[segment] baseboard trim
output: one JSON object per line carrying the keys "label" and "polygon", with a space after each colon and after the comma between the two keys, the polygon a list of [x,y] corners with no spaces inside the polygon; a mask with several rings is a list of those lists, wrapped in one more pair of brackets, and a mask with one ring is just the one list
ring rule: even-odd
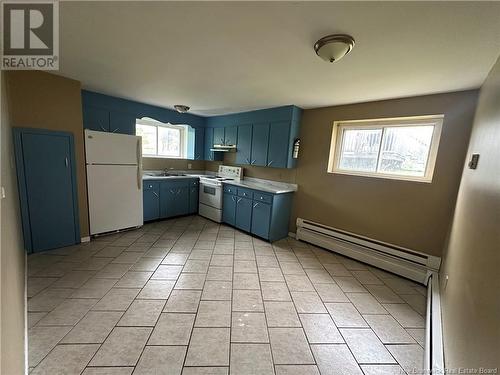
{"label": "baseboard trim", "polygon": [[443,335],[441,315],[441,304],[440,297],[439,274],[436,272],[429,272],[427,287],[427,301],[426,324],[426,335],[424,361],[424,365],[425,373],[432,374],[445,374],[444,358]]}
{"label": "baseboard trim", "polygon": [[91,242],[90,241],[90,236],[85,236],[87,237],[81,237],[81,243]]}
{"label": "baseboard trim", "polygon": [[290,232],[289,231],[288,236],[294,238],[295,240],[296,236],[296,233],[292,232]]}

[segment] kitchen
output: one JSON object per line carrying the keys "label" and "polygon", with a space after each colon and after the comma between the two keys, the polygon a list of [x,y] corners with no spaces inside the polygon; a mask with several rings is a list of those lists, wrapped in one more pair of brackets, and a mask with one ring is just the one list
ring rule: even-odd
{"label": "kitchen", "polygon": [[[485,280],[494,269],[498,194],[490,194],[498,158],[488,139],[497,138],[497,110],[500,38],[497,19],[500,7],[493,3],[358,4],[330,3],[237,4],[144,2],[112,3],[60,2],[60,71],[2,71],[2,315],[2,374],[247,374],[388,374],[451,370],[465,366],[495,368],[494,340],[498,319],[492,302],[494,279]],[[433,54],[415,54],[426,43]],[[464,290],[470,290],[463,308]],[[471,49],[463,56],[463,43]],[[464,326],[473,339],[463,336]]]}

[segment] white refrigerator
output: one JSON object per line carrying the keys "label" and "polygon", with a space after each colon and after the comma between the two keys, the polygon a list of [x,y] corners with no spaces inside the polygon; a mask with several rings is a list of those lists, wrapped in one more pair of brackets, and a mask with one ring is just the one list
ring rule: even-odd
{"label": "white refrigerator", "polygon": [[134,227],[143,225],[142,174],[142,150],[141,137],[88,130],[85,130],[85,144],[88,196],[90,223],[90,234],[92,235]]}

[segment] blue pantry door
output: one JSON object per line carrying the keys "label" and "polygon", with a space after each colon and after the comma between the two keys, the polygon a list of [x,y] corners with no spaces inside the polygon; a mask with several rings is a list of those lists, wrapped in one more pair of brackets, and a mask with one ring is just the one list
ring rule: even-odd
{"label": "blue pantry door", "polygon": [[16,155],[18,163],[18,175],[21,174],[19,182],[20,188],[20,196],[23,214],[23,225],[26,248],[34,252],[71,245],[79,242],[78,212],[74,171],[73,144],[72,135],[60,132],[38,131],[32,131],[26,130],[17,130]]}

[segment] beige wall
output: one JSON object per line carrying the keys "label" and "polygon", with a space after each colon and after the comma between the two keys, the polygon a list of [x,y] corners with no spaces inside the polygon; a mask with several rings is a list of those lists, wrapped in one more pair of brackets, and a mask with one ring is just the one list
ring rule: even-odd
{"label": "beige wall", "polygon": [[[294,207],[289,228],[294,232],[296,218],[301,217],[390,243],[435,255],[441,255],[454,206],[477,98],[477,91],[459,92],[314,109],[304,111],[300,133],[301,147],[296,174],[296,182],[300,187],[294,198]],[[327,173],[327,167],[333,122],[337,120],[363,119],[423,115],[440,114],[445,115],[433,182],[425,183],[331,174]]]}
{"label": "beige wall", "polygon": [[81,87],[80,82],[59,76],[39,71],[8,71],[7,76],[8,101],[12,127],[22,127],[39,128],[70,132],[74,135],[77,170],[78,200],[79,208],[80,232],[82,237],[89,236],[89,226],[86,181],[81,94]]}
{"label": "beige wall", "polygon": [[[468,367],[500,367],[500,274],[499,270],[500,262],[500,59],[493,68],[481,90],[478,106],[467,154],[480,153],[478,168],[474,170],[464,167],[449,239],[444,258],[444,266],[441,271],[442,291],[442,319],[444,327],[445,360],[447,368]],[[445,275],[450,277],[446,284]]]}
{"label": "beige wall", "polygon": [[197,160],[197,161],[181,159],[158,158],[154,158],[142,157],[143,170],[160,170],[169,169],[184,170],[188,170],[188,164],[191,164],[191,170],[205,170],[205,162]]}
{"label": "beige wall", "polygon": [[6,197],[0,200],[1,222],[0,268],[1,282],[0,294],[1,298],[0,307],[0,346],[1,350],[0,355],[1,361],[0,374],[25,374],[25,358],[25,337],[25,253],[22,241],[15,169],[12,145],[12,138],[7,109],[5,86],[5,74],[2,70],[1,75],[1,136],[1,185],[5,190]]}
{"label": "beige wall", "polygon": [[[264,179],[291,183],[295,183],[296,173],[296,169],[288,169],[272,168],[252,166],[242,165],[244,169],[244,176]],[[224,155],[224,160],[219,162],[215,161],[211,162],[206,162],[205,166],[207,170],[212,171],[218,171],[218,166],[222,164],[227,165],[231,165],[236,166],[236,153],[228,153]]]}

